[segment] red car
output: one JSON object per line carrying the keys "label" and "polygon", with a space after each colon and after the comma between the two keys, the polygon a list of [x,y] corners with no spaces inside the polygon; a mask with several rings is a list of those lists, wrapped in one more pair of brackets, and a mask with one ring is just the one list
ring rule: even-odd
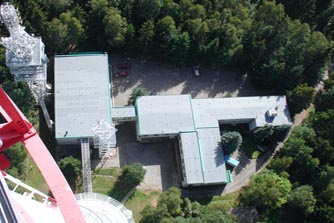
{"label": "red car", "polygon": [[115,72],[113,76],[116,78],[120,77],[124,77],[128,75],[128,72],[124,71],[120,72]]}
{"label": "red car", "polygon": [[131,68],[131,65],[127,63],[120,63],[122,64],[118,64],[117,67],[119,69],[127,69]]}

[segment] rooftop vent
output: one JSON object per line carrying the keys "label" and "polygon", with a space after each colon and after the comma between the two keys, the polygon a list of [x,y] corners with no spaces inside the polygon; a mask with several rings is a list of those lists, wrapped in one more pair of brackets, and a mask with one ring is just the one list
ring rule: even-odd
{"label": "rooftop vent", "polygon": [[277,116],[277,112],[278,108],[277,106],[273,109],[271,108],[267,110],[267,116],[271,118],[273,118]]}

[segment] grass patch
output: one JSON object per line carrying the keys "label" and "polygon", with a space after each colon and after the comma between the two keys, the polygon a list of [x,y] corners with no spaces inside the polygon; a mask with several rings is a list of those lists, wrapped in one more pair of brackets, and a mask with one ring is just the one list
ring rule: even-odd
{"label": "grass patch", "polygon": [[210,209],[214,209],[223,210],[226,212],[233,208],[234,207],[238,204],[239,191],[231,193],[223,196],[214,196],[211,201],[211,202],[207,204],[207,207]]}
{"label": "grass patch", "polygon": [[[110,169],[99,169],[95,170],[92,176],[92,182],[93,192],[104,194],[110,196],[110,192],[115,186],[116,180],[117,182],[117,177],[120,175],[121,169],[117,168],[114,168]],[[116,199],[118,198],[112,197]]]}
{"label": "grass patch", "polygon": [[126,207],[133,212],[133,215],[135,222],[139,222],[141,218],[140,212],[146,207],[146,205],[150,204],[153,206],[155,206],[158,199],[161,193],[162,192],[156,191],[154,191],[149,194],[146,194],[140,191],[136,190],[134,193],[125,204]]}
{"label": "grass patch", "polygon": [[252,159],[257,159],[260,154],[261,154],[259,150],[257,149],[257,145],[254,140],[253,137],[250,132],[243,132],[241,133],[242,137],[242,141],[243,139],[241,146],[242,150],[245,152],[246,156]]}
{"label": "grass patch", "polygon": [[92,179],[92,184],[93,192],[99,193],[101,194],[108,195],[109,197],[109,192],[114,186],[116,182],[117,178],[112,177],[108,176],[93,176]]}
{"label": "grass patch", "polygon": [[121,169],[117,168],[112,168],[108,169],[98,169],[94,170],[94,174],[97,175],[101,175],[114,176],[116,177],[120,175],[121,173]]}
{"label": "grass patch", "polygon": [[30,155],[28,154],[26,159],[25,162],[25,168],[26,176],[24,182],[30,186],[46,194],[50,193],[49,192],[49,190],[48,186],[45,181],[44,178],[38,168],[34,161],[32,159]]}

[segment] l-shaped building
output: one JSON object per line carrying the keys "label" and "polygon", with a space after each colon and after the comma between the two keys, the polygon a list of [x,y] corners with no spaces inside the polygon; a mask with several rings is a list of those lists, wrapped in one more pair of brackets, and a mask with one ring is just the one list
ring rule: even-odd
{"label": "l-shaped building", "polygon": [[[178,138],[182,172],[182,186],[197,185],[225,184],[229,182],[229,175],[226,170],[223,151],[221,147],[221,135],[219,129],[219,124],[229,124],[248,123],[250,130],[267,125],[275,126],[292,123],[290,117],[285,96],[243,97],[207,99],[192,99],[190,95],[168,95],[144,96],[137,99],[135,106],[113,107],[110,95],[110,73],[106,54],[81,54],[77,55],[57,56],[55,60],[55,125],[56,139],[60,145],[73,144],[79,142],[82,137],[89,138],[92,143],[93,139],[92,128],[102,119],[110,122],[135,121],[137,128],[137,138],[139,142],[154,138]],[[116,144],[115,136],[112,142]]]}

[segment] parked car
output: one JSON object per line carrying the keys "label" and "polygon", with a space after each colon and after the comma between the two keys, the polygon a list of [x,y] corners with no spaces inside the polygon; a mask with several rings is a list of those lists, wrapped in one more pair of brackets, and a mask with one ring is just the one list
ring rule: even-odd
{"label": "parked car", "polygon": [[128,63],[119,63],[121,64],[117,64],[117,68],[120,69],[127,69],[131,68],[131,65]]}
{"label": "parked car", "polygon": [[122,72],[115,72],[113,76],[116,78],[120,77],[124,77],[128,75],[128,72],[124,71],[120,71]]}
{"label": "parked car", "polygon": [[200,76],[199,70],[199,66],[193,66],[193,70],[194,76]]}

